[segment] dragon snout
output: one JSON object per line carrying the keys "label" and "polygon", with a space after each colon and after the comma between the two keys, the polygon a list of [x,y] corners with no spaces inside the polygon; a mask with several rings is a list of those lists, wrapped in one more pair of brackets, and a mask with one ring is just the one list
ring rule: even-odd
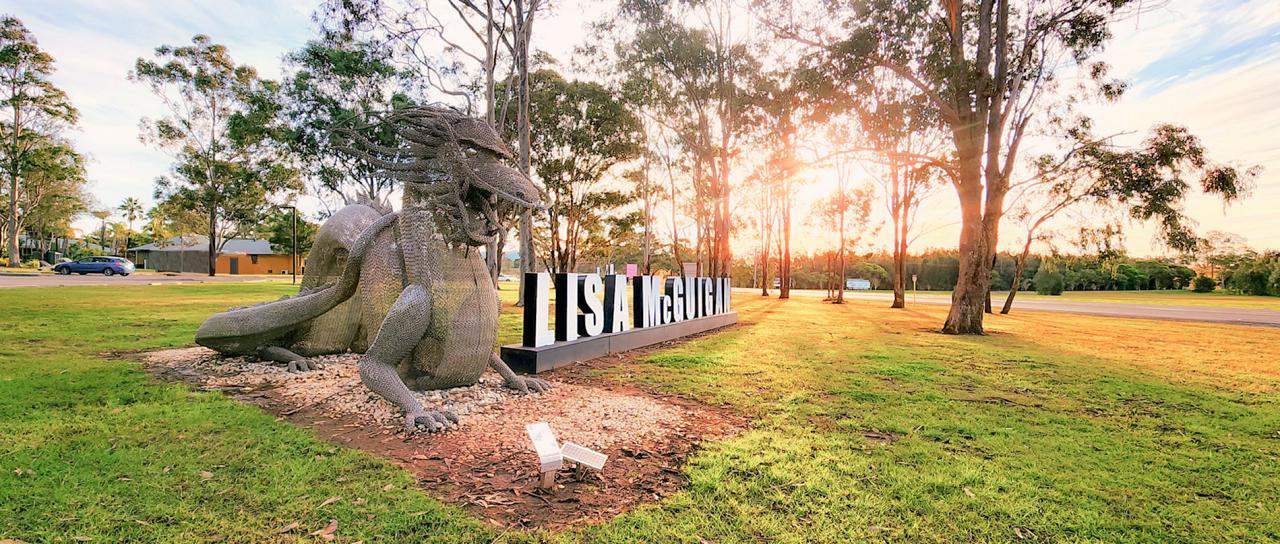
{"label": "dragon snout", "polygon": [[477,168],[478,187],[510,203],[521,207],[541,210],[545,208],[542,197],[542,193],[534,183],[526,175],[515,169],[500,163],[492,162]]}

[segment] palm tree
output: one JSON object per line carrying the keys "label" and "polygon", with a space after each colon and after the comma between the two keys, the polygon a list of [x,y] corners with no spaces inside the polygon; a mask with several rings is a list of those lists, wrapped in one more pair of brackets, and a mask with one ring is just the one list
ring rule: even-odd
{"label": "palm tree", "polygon": [[99,219],[101,223],[99,242],[100,247],[106,248],[106,227],[107,223],[106,221],[113,213],[109,210],[96,210],[91,212],[91,215]]}
{"label": "palm tree", "polygon": [[125,252],[127,258],[127,251],[131,244],[131,237],[134,221],[140,217],[143,211],[143,205],[134,197],[127,197],[117,209],[124,215],[127,222]]}

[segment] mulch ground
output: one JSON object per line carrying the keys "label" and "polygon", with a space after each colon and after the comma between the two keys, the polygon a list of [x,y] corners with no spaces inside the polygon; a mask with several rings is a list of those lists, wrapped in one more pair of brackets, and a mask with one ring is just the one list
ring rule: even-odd
{"label": "mulch ground", "polygon": [[[239,358],[223,359],[202,347],[144,353],[147,369],[163,380],[186,382],[198,388],[220,391],[243,402],[253,404],[292,423],[312,429],[331,442],[358,448],[392,460],[415,473],[426,492],[501,527],[551,529],[605,520],[647,502],[655,502],[681,489],[687,482],[682,470],[685,460],[705,441],[721,440],[742,431],[748,421],[730,411],[686,399],[613,383],[598,377],[598,368],[629,364],[657,347],[572,365],[540,376],[554,383],[551,392],[522,396],[502,387],[500,378],[488,372],[478,385],[441,392],[426,392],[419,396],[427,409],[451,408],[462,415],[459,428],[435,434],[403,432],[396,409],[363,387],[355,370],[356,355],[323,357],[324,369],[302,374],[290,374],[280,365]],[[561,469],[552,489],[538,489],[537,458],[525,432],[526,423],[548,422],[560,442],[571,441],[609,455],[603,472]]]}

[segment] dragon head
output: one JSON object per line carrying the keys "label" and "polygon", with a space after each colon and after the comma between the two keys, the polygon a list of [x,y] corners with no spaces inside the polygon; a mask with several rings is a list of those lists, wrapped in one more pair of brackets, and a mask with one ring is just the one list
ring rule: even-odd
{"label": "dragon head", "polygon": [[399,143],[398,147],[387,147],[371,141],[358,131],[342,130],[354,145],[341,148],[381,170],[405,185],[406,208],[412,205],[430,207],[442,234],[453,241],[469,245],[484,245],[494,240],[500,230],[497,208],[543,209],[541,191],[526,175],[511,166],[515,159],[513,152],[488,122],[468,116],[449,108],[436,106],[419,106],[396,111],[386,116],[382,123],[394,133]]}

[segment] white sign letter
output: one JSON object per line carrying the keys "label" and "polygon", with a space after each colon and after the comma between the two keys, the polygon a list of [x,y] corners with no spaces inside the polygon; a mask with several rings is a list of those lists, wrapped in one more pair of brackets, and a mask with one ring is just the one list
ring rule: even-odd
{"label": "white sign letter", "polygon": [[604,314],[602,301],[599,297],[603,289],[602,279],[597,274],[584,274],[579,277],[578,282],[579,299],[578,306],[582,313],[577,320],[578,335],[586,337],[598,336],[604,330]]}
{"label": "white sign letter", "polygon": [[605,332],[614,333],[629,330],[630,324],[628,320],[627,279],[626,275],[606,275],[604,306],[606,310],[605,319]]}
{"label": "white sign letter", "polygon": [[538,347],[552,344],[555,340],[553,333],[548,327],[549,319],[549,304],[550,274],[545,273],[525,273],[524,290],[525,305],[523,310],[524,324],[522,343],[525,347]]}
{"label": "white sign letter", "polygon": [[577,339],[578,333],[576,325],[578,300],[577,291],[579,274],[571,273],[561,273],[556,275],[556,312],[555,335],[556,341],[571,341]]}
{"label": "white sign letter", "polygon": [[672,303],[671,318],[672,322],[680,322],[685,320],[685,306],[684,283],[683,278],[673,277],[666,278],[666,292]]}

